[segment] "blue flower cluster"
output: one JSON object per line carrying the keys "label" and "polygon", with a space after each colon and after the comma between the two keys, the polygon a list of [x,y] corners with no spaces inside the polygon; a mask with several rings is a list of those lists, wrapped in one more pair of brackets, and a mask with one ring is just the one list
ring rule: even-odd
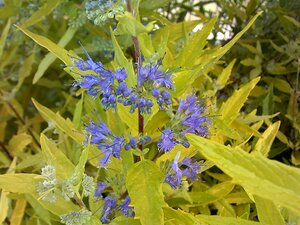
{"label": "blue flower cluster", "polygon": [[93,21],[95,25],[100,25],[104,24],[107,20],[113,18],[117,14],[123,13],[124,11],[124,1],[116,0],[87,0],[85,4],[87,18]]}
{"label": "blue flower cluster", "polygon": [[83,75],[79,76],[82,77],[74,83],[74,86],[79,86],[82,88],[87,89],[87,93],[95,97],[102,93],[101,102],[106,110],[110,108],[116,108],[117,102],[121,103],[125,106],[130,106],[129,112],[133,113],[138,107],[141,112],[151,114],[153,105],[153,96],[156,100],[161,110],[167,105],[171,105],[171,95],[169,91],[174,89],[173,81],[171,79],[172,75],[159,69],[161,62],[160,62],[155,65],[147,65],[143,67],[142,66],[138,68],[138,82],[137,87],[132,88],[127,86],[126,82],[127,74],[125,68],[118,68],[115,73],[104,68],[102,62],[94,62],[87,52],[83,49],[87,57],[87,60],[83,60],[79,58],[71,56],[74,65],[81,71],[91,71],[92,74]]}
{"label": "blue flower cluster", "polygon": [[161,65],[161,61],[160,60],[157,64],[153,65],[147,65],[143,67],[139,67],[138,72],[138,87],[143,87],[146,91],[147,93],[151,93],[152,95],[156,100],[158,105],[159,105],[160,109],[164,109],[166,105],[171,105],[171,95],[169,91],[175,89],[172,79],[172,74],[163,71],[159,69],[160,65]]}
{"label": "blue flower cluster", "polygon": [[[89,136],[90,134],[91,136],[90,144],[96,144],[98,148],[104,155],[100,160],[99,162],[100,166],[105,167],[109,161],[110,157],[112,156],[116,158],[120,159],[120,156],[122,148],[126,150],[134,149],[137,148],[138,144],[139,144],[143,145],[152,140],[149,136],[143,136],[137,139],[137,138],[132,137],[130,138],[128,143],[126,143],[125,139],[122,137],[114,135],[104,122],[102,122],[98,124],[92,122],[84,127],[87,132]],[[88,136],[86,141],[87,143],[88,138]]]}
{"label": "blue flower cluster", "polygon": [[184,100],[180,100],[177,111],[173,118],[171,122],[170,128],[165,129],[162,133],[161,139],[158,142],[158,148],[163,151],[168,152],[177,144],[182,144],[187,149],[190,145],[188,141],[185,136],[185,134],[190,133],[205,137],[208,135],[208,127],[211,122],[205,113],[206,107],[200,103],[195,95],[190,95]]}
{"label": "blue flower cluster", "polygon": [[[129,206],[130,202],[131,201],[129,196],[127,195],[126,197],[118,207],[117,206],[117,200],[115,196],[114,195],[111,195],[104,197],[104,206],[102,212],[102,216],[99,220],[104,224],[106,224],[110,222],[110,217],[112,217],[116,210],[119,210],[124,216],[129,217],[134,217],[135,215],[134,210],[132,206]],[[100,198],[102,198],[102,194],[107,185],[105,182],[100,181],[97,185],[97,188],[95,192],[95,197]]]}
{"label": "blue flower cluster", "polygon": [[[197,178],[197,174],[200,173],[201,166],[196,162],[192,164],[191,158],[186,157],[179,163],[180,152],[178,152],[174,159],[172,163],[171,168],[167,175],[166,174],[165,181],[174,189],[180,187],[182,179],[183,175],[184,176],[188,178],[192,181],[195,181]],[[184,169],[179,168],[182,166]]]}

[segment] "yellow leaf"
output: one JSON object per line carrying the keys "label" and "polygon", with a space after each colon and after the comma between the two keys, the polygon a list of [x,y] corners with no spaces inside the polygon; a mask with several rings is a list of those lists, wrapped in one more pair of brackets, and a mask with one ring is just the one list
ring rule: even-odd
{"label": "yellow leaf", "polygon": [[24,150],[26,146],[30,144],[32,141],[32,137],[29,135],[25,133],[21,133],[21,134],[14,135],[9,142],[9,148],[13,155],[16,155]]}

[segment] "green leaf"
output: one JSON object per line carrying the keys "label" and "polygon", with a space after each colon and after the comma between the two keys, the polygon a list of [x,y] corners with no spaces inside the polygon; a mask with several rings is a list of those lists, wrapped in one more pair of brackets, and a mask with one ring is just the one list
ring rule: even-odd
{"label": "green leaf", "polygon": [[291,93],[292,89],[289,83],[286,81],[282,79],[269,77],[266,77],[262,79],[266,82],[268,82],[266,83],[270,85],[273,84],[274,86],[274,87],[283,92],[289,94]]}
{"label": "green leaf", "polygon": [[233,178],[232,182],[239,184],[244,187],[247,192],[273,201],[274,203],[290,209],[299,215],[300,215],[300,205],[297,203],[300,202],[300,196],[299,192],[300,188],[300,170],[276,161],[270,160],[258,153],[256,154],[249,154],[239,148],[234,149],[230,147],[222,145],[204,138],[188,134],[187,137],[191,144],[199,148],[200,153],[206,157],[207,159],[212,161],[225,173]]}
{"label": "green leaf", "polygon": [[285,222],[280,213],[278,209],[271,200],[268,200],[258,196],[253,196],[254,198],[256,207],[259,220],[261,222],[272,225],[285,225]]}
{"label": "green leaf", "polygon": [[264,156],[268,157],[271,147],[279,129],[281,123],[282,122],[278,121],[273,124],[270,125],[264,132],[262,136],[257,142],[253,151],[262,153]]}
{"label": "green leaf", "polygon": [[133,17],[131,13],[127,12],[124,13],[126,14],[123,14],[117,15],[116,19],[119,21],[115,30],[114,29],[114,34],[117,35],[126,35],[124,34],[130,35],[135,37],[139,34],[141,33],[150,32],[153,28],[155,21],[148,23],[147,26],[145,26],[134,17]]}
{"label": "green leaf", "polygon": [[111,38],[112,42],[114,48],[115,58],[114,58],[118,65],[119,66],[126,69],[127,75],[128,73],[127,83],[129,87],[134,87],[137,83],[137,78],[135,74],[133,66],[131,60],[127,60],[127,59],[124,54],[116,39],[112,30],[110,30],[111,34]]}
{"label": "green leaf", "polygon": [[5,27],[2,32],[0,40],[0,58],[2,57],[4,48],[6,41],[9,29],[10,29],[11,25],[11,19],[8,19],[8,21]]}
{"label": "green leaf", "polygon": [[201,222],[210,225],[269,225],[267,224],[258,222],[250,221],[238,218],[227,217],[223,216],[215,216],[201,215],[197,215],[196,218]]}
{"label": "green leaf", "polygon": [[153,0],[141,0],[140,4],[140,8],[142,9],[151,10],[151,11],[153,10],[167,5],[171,0],[159,0],[161,1]]}
{"label": "green leaf", "polygon": [[273,95],[274,97],[273,92],[273,84],[271,84],[268,89],[268,92],[266,96],[263,100],[263,115],[268,115],[273,114],[274,104]]}
{"label": "green leaf", "polygon": [[51,141],[43,134],[41,134],[40,139],[41,146],[44,157],[47,162],[47,164],[52,165],[56,168],[56,173],[59,178],[63,180],[67,179],[73,172],[75,167],[72,163],[62,151],[56,147],[56,145]]}
{"label": "green leaf", "polygon": [[146,161],[141,161],[132,166],[128,172],[126,180],[126,186],[129,193],[131,199],[131,203],[134,207],[136,216],[140,218],[142,224],[145,225],[162,224],[164,223],[162,206],[165,204],[162,189],[163,175],[159,168],[152,161],[144,160]]}
{"label": "green leaf", "polygon": [[[34,76],[33,80],[33,84],[37,83],[39,79],[43,76],[45,72],[51,64],[55,61],[56,57],[56,56],[51,53],[48,53],[42,60],[39,64],[38,69]],[[61,38],[58,43],[57,46],[63,48],[71,41],[73,37],[76,32],[76,29],[73,29],[69,28]]]}
{"label": "green leaf", "polygon": [[19,90],[23,83],[25,79],[31,75],[32,68],[35,61],[35,54],[31,54],[28,58],[25,59],[24,63],[21,67],[19,71],[19,76],[17,85],[14,87],[13,91],[15,92]]}
{"label": "green leaf", "polygon": [[240,110],[246,101],[251,91],[255,86],[258,82],[260,78],[259,77],[254,79],[242,87],[238,90],[234,92],[232,96],[224,103],[223,103],[219,112],[221,114],[221,118],[225,123],[230,124],[236,119],[239,114]]}
{"label": "green leaf", "polygon": [[37,180],[40,176],[36,174],[22,173],[18,173],[16,174],[6,174],[0,175],[0,189],[2,189],[9,192],[22,194],[27,193],[31,193],[29,194],[35,193],[36,187],[36,182]]}
{"label": "green leaf", "polygon": [[44,17],[45,16],[49,15],[57,6],[62,0],[48,0],[46,3],[35,12],[31,15],[31,17],[26,20],[21,26],[22,28],[26,28],[35,24],[42,20]]}
{"label": "green leaf", "polygon": [[82,144],[85,139],[85,138],[84,134],[81,133],[75,129],[74,125],[69,119],[65,119],[58,114],[60,113],[56,113],[56,114],[49,109],[47,107],[43,106],[33,99],[32,100],[35,106],[41,115],[49,124],[53,125],[60,130],[64,132],[68,135],[79,144]]}

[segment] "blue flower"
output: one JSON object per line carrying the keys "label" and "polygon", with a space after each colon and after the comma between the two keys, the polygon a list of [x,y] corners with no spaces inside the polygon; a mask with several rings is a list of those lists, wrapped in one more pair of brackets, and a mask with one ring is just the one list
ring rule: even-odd
{"label": "blue flower", "polygon": [[173,139],[173,134],[171,130],[167,129],[162,132],[162,136],[161,140],[158,141],[158,147],[161,151],[162,150],[166,152],[169,152],[175,145],[177,140]]}
{"label": "blue flower", "polygon": [[134,210],[133,212],[133,208],[134,207],[130,206],[129,205],[131,201],[129,196],[127,196],[119,207],[120,212],[125,216],[128,217],[134,217],[135,215]]}
{"label": "blue flower", "polygon": [[97,144],[99,150],[103,152],[104,156],[99,160],[100,166],[101,166],[105,167],[108,162],[112,154],[113,158],[114,157],[119,159],[122,148],[124,146],[125,142],[125,141],[122,137],[116,136],[112,133],[106,125],[106,124],[102,122],[103,123],[96,124],[92,121],[90,124],[86,126],[85,130],[89,133],[91,134],[91,139],[90,143],[93,144]]}
{"label": "blue flower", "polygon": [[100,220],[102,223],[106,224],[110,222],[110,219],[108,217],[112,214],[112,210],[116,208],[116,204],[117,202],[113,196],[108,196],[104,198],[104,206],[102,212],[102,216]]}
{"label": "blue flower", "polygon": [[[196,162],[194,163],[191,162],[191,158],[186,157],[179,163],[180,152],[178,152],[175,157],[171,165],[171,169],[170,170],[165,177],[165,182],[166,182],[174,189],[180,187],[182,178],[184,176],[188,178],[192,181],[195,181],[197,178],[197,176],[200,171],[201,166]],[[184,170],[180,169],[180,165],[184,167]]]}
{"label": "blue flower", "polygon": [[97,185],[94,195],[95,197],[102,198],[102,194],[103,190],[107,187],[107,184],[105,182],[99,181],[97,184]]}
{"label": "blue flower", "polygon": [[197,179],[197,175],[199,172],[201,168],[201,167],[197,162],[193,163],[190,161],[192,161],[191,158],[186,157],[181,161],[181,165],[185,166],[186,168],[183,170],[182,175],[187,177],[192,181],[196,180]]}

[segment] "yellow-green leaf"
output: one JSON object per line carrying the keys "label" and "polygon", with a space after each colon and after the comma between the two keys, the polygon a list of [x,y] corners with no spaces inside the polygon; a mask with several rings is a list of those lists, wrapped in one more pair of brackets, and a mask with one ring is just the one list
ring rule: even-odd
{"label": "yellow-green leaf", "polygon": [[142,225],[164,224],[163,211],[162,206],[165,204],[162,189],[163,175],[159,168],[152,161],[144,160],[146,161],[141,161],[133,165],[128,172],[126,180],[126,186],[131,199],[131,203],[134,207],[136,216],[140,218]]}
{"label": "yellow-green leaf", "polygon": [[131,13],[127,12],[123,13],[125,14],[121,14],[116,17],[117,20],[119,21],[115,30],[114,31],[115,34],[118,35],[123,35],[125,34],[133,36],[137,36],[139,33],[150,32],[153,28],[155,21],[153,22],[148,23],[147,26],[145,26],[135,18],[133,17]]}
{"label": "yellow-green leaf", "polygon": [[285,225],[285,222],[280,213],[278,207],[276,207],[272,201],[258,196],[253,195],[254,198],[256,207],[259,220],[261,222],[272,225]]}
{"label": "yellow-green leaf", "polygon": [[10,139],[9,144],[9,148],[13,155],[16,155],[24,150],[24,148],[32,142],[32,137],[29,135],[25,133],[21,133],[16,135],[15,135]]}
{"label": "yellow-green leaf", "polygon": [[7,23],[5,27],[2,32],[0,40],[0,59],[2,56],[5,44],[7,38],[8,32],[11,26],[11,19],[9,18]]}
{"label": "yellow-green leaf", "polygon": [[197,219],[190,213],[187,213],[179,209],[176,210],[170,207],[163,207],[165,218],[165,224],[168,225],[206,225],[206,224],[201,222]]}
{"label": "yellow-green leaf", "polygon": [[[50,65],[55,61],[56,57],[53,53],[48,53],[42,60],[39,64],[38,69],[34,76],[33,80],[33,84],[37,83],[37,82],[43,75]],[[64,48],[70,41],[73,37],[76,31],[76,29],[73,29],[69,28],[61,38],[58,43],[57,46]]]}
{"label": "yellow-green leaf", "polygon": [[35,106],[38,110],[43,118],[49,123],[53,125],[60,130],[64,132],[68,135],[79,144],[82,144],[85,139],[85,138],[84,134],[81,133],[75,129],[74,125],[69,119],[65,119],[58,114],[60,113],[56,113],[56,114],[49,109],[47,107],[43,106],[33,99],[32,100]]}
{"label": "yellow-green leaf", "polygon": [[39,176],[36,174],[23,173],[19,173],[17,174],[6,174],[0,175],[0,189],[2,189],[9,192],[16,193],[24,194],[25,193],[35,193],[36,187],[36,180]]}
{"label": "yellow-green leaf", "polygon": [[48,0],[47,2],[29,17],[21,26],[23,28],[25,28],[33,25],[37,23],[43,19],[45,17],[43,16],[49,15],[52,11],[61,1],[62,0]]}
{"label": "yellow-green leaf", "polygon": [[255,86],[259,80],[260,78],[258,77],[246,84],[238,90],[234,92],[232,96],[224,103],[223,103],[219,112],[220,115],[221,113],[221,118],[225,123],[230,124],[236,119],[239,114],[240,110],[246,101],[251,91]]}
{"label": "yellow-green leaf", "polygon": [[52,142],[43,134],[41,134],[40,138],[41,146],[44,157],[47,162],[47,164],[52,165],[56,168],[56,173],[59,178],[63,180],[68,179],[73,172],[75,167],[70,161],[64,153],[56,147],[56,145]]}
{"label": "yellow-green leaf", "polygon": [[299,215],[300,215],[300,205],[297,203],[300,202],[300,169],[289,166],[279,162],[268,159],[259,153],[255,154],[249,154],[239,148],[234,149],[195,135],[188,134],[187,137],[191,144],[199,148],[200,153],[208,159],[212,161],[225,173],[233,178],[232,182],[239,184],[244,187],[247,192],[271,200],[276,204],[289,208]]}
{"label": "yellow-green leaf", "polygon": [[264,156],[268,157],[268,155],[274,140],[276,136],[280,126],[280,121],[278,121],[273,124],[270,125],[264,132],[262,136],[257,142],[253,151],[262,153]]}
{"label": "yellow-green leaf", "polygon": [[135,74],[131,60],[127,60],[127,59],[124,54],[115,37],[112,30],[111,31],[111,36],[112,42],[114,49],[115,56],[115,60],[120,67],[125,68],[126,71],[128,75],[127,82],[127,83],[129,87],[133,87],[135,86],[137,82],[137,78],[135,75]]}
{"label": "yellow-green leaf", "polygon": [[[14,25],[25,34],[32,39],[38,44],[43,47],[44,47],[65,63],[65,65],[72,65],[72,61],[70,57],[70,53],[66,50],[57,45],[47,38],[43,36],[33,33],[30,31],[24,28]],[[78,78],[79,75],[75,73],[70,73],[75,79]]]}
{"label": "yellow-green leaf", "polygon": [[226,68],[224,68],[222,72],[218,78],[216,83],[217,85],[217,89],[219,90],[223,89],[226,85],[228,81],[231,74],[232,69],[236,61],[236,59],[233,59]]}
{"label": "yellow-green leaf", "polygon": [[199,221],[208,225],[270,225],[268,224],[262,223],[243,219],[230,217],[220,216],[199,215],[198,215],[196,217]]}

